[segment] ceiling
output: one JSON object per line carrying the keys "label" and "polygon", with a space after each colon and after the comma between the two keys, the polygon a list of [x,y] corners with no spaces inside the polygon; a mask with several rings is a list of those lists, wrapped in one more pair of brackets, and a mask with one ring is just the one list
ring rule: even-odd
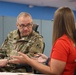
{"label": "ceiling", "polygon": [[76,10],[76,0],[0,0],[1,1],[11,2],[25,4],[29,4],[30,7],[35,6],[41,6],[54,7],[58,7],[65,6],[69,7],[74,10]]}

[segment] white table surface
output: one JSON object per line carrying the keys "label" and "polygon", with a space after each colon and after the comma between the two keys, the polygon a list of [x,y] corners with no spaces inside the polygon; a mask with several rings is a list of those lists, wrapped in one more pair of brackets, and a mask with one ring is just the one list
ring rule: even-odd
{"label": "white table surface", "polygon": [[34,75],[36,74],[26,73],[14,73],[4,72],[0,72],[0,75]]}

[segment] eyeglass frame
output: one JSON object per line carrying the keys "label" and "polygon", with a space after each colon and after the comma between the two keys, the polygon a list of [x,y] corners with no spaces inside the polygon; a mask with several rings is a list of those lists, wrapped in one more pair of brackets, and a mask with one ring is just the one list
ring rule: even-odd
{"label": "eyeglass frame", "polygon": [[19,24],[18,22],[18,26],[21,28],[25,28],[25,27],[29,28],[33,26],[33,23],[29,23],[25,25],[26,24]]}

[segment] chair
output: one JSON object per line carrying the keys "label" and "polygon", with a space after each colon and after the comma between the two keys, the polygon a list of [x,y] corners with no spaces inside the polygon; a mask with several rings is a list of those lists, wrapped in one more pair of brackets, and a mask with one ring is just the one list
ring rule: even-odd
{"label": "chair", "polygon": [[[35,24],[33,24],[33,30],[35,30],[38,34],[39,32],[37,30],[39,25]],[[40,72],[34,69],[34,74],[40,74]],[[44,47],[43,45],[43,51],[42,54],[44,51],[45,47],[45,43],[43,43]],[[43,37],[43,36],[42,35],[42,37]]]}
{"label": "chair", "polygon": [[[33,30],[35,30],[38,34],[39,32],[37,30],[39,25],[35,24],[33,24]],[[40,72],[34,69],[34,74],[40,74]],[[44,51],[45,47],[45,43],[43,43],[44,47],[43,46],[43,51],[42,54]],[[42,35],[42,37],[43,37],[43,36]]]}
{"label": "chair", "polygon": [[[39,71],[35,70],[34,69],[34,74],[41,74]],[[45,45],[45,43],[43,43],[44,47],[43,45],[43,52],[41,53],[44,53]]]}
{"label": "chair", "polygon": [[[38,34],[39,32],[37,30],[39,25],[35,24],[33,24],[33,30],[37,32]],[[34,74],[40,74],[40,72],[34,69]],[[45,43],[43,43],[44,47],[43,45],[43,51],[42,54],[44,51],[45,47]],[[42,35],[42,37],[43,37],[43,36]]]}
{"label": "chair", "polygon": [[33,30],[37,32],[37,30],[39,25],[35,24],[33,24]]}

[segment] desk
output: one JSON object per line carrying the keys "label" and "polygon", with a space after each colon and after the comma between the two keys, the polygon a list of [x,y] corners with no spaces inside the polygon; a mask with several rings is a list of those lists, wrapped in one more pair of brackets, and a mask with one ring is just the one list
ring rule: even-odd
{"label": "desk", "polygon": [[14,73],[4,72],[0,72],[0,75],[34,75],[36,74],[24,73]]}

